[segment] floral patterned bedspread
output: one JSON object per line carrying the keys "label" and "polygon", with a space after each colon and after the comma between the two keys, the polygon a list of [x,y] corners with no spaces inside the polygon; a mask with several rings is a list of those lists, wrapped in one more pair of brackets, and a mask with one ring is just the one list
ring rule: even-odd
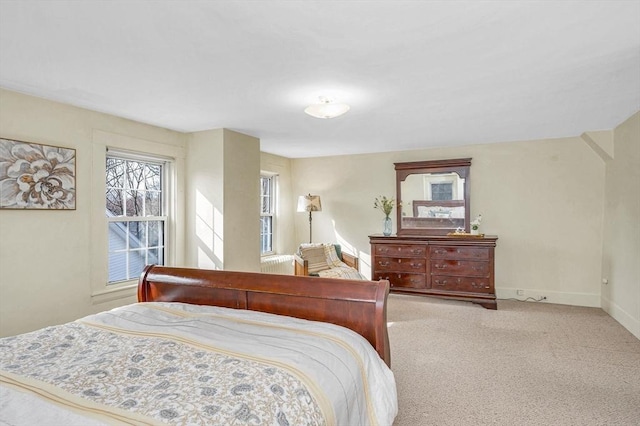
{"label": "floral patterned bedspread", "polygon": [[[139,303],[88,317],[78,321],[0,340],[0,380],[5,388],[0,396],[32,405],[34,394],[48,406],[44,413],[53,409],[50,405],[102,422],[137,424],[229,424],[256,425],[391,424],[397,411],[394,377],[368,343],[360,336],[342,327],[255,312],[175,303]],[[22,415],[34,408],[29,406],[6,408],[4,402],[0,412],[0,420],[10,424],[32,423],[33,419]],[[32,395],[26,399],[16,392]]]}

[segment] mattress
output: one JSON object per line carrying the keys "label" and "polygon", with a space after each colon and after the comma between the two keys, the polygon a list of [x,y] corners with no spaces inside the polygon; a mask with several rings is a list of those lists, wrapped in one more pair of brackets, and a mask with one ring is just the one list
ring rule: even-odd
{"label": "mattress", "polygon": [[366,339],[351,330],[331,324],[251,311],[176,303],[151,302],[134,304],[86,317],[76,321],[0,340],[0,422],[11,425],[44,424],[84,425],[99,424],[158,424],[391,425],[397,413],[397,396],[393,374]]}

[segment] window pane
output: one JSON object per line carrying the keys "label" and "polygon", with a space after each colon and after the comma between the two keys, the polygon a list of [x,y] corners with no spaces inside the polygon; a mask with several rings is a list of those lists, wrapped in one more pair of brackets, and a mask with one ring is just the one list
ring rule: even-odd
{"label": "window pane", "polygon": [[150,264],[162,264],[159,255],[159,249],[155,248],[153,249],[149,249],[148,252],[148,256],[147,263]]}
{"label": "window pane", "polygon": [[147,262],[146,258],[147,254],[146,248],[141,250],[134,250],[129,252],[129,279],[131,279],[139,277]]}
{"label": "window pane", "polygon": [[108,266],[109,276],[109,282],[113,282],[125,280],[127,279],[126,270],[126,252],[120,252],[118,253],[109,253],[109,262]]}
{"label": "window pane", "polygon": [[164,225],[162,221],[152,221],[148,223],[148,247],[154,247],[163,246],[163,231]]}
{"label": "window pane", "polygon": [[161,191],[161,165],[147,164],[145,174],[145,186],[147,190]]}
{"label": "window pane", "polygon": [[126,191],[126,201],[125,199],[126,207],[126,216],[133,217],[143,216],[143,200],[141,195],[139,191]]}
{"label": "window pane", "polygon": [[108,230],[109,252],[112,252],[120,250],[126,250],[127,246],[128,222],[110,222]]}
{"label": "window pane", "polygon": [[147,222],[129,222],[129,248],[143,248],[147,246],[146,239],[146,233]]}
{"label": "window pane", "polygon": [[271,196],[272,182],[272,178],[261,177],[261,213],[266,214],[271,213],[271,209],[272,201]]}
{"label": "window pane", "polygon": [[432,200],[440,200],[438,201],[447,200],[452,200],[453,192],[453,183],[432,183],[431,186],[432,196]]}
{"label": "window pane", "polygon": [[113,216],[123,216],[122,195],[122,191],[119,189],[107,189],[106,198],[106,207],[108,212]]}
{"label": "window pane", "polygon": [[145,194],[145,215],[150,216],[162,216],[161,208],[161,204],[160,193],[155,191],[147,191]]}
{"label": "window pane", "polygon": [[269,216],[262,216],[261,219],[261,253],[263,253],[272,251],[272,218]]}
{"label": "window pane", "polygon": [[125,169],[124,164],[124,160],[113,158],[106,158],[106,184],[107,188],[124,188],[124,175]]}
{"label": "window pane", "polygon": [[128,160],[130,161],[126,161],[126,183],[128,188],[136,190],[141,189],[145,189],[144,180],[144,172],[145,164],[135,161]]}

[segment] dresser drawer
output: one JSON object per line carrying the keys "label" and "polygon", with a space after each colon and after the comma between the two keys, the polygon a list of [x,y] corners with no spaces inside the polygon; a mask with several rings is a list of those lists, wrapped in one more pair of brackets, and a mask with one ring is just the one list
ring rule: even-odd
{"label": "dresser drawer", "polygon": [[426,260],[422,258],[397,258],[377,257],[375,261],[374,269],[376,273],[384,271],[407,272],[426,273]]}
{"label": "dresser drawer", "polygon": [[430,246],[430,259],[457,259],[480,260],[488,260],[490,257],[490,250],[487,248],[452,246]]}
{"label": "dresser drawer", "polygon": [[412,274],[402,273],[388,272],[386,273],[376,273],[373,280],[389,280],[391,288],[397,287],[420,288],[426,288],[426,274]]}
{"label": "dresser drawer", "polygon": [[489,262],[486,262],[463,260],[439,259],[437,260],[432,260],[430,264],[431,275],[455,275],[472,276],[489,277],[491,272]]}
{"label": "dresser drawer", "polygon": [[479,292],[486,293],[492,293],[494,292],[489,279],[481,277],[459,277],[435,275],[431,277],[431,286],[432,290],[457,291],[475,293]]}
{"label": "dresser drawer", "polygon": [[376,244],[375,247],[375,254],[383,256],[404,257],[425,257],[426,253],[426,246],[420,245],[411,245],[389,244]]}

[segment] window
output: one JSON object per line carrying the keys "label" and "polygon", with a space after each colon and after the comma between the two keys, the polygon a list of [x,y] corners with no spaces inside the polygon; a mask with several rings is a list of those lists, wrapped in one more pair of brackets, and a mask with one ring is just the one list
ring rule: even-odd
{"label": "window", "polygon": [[145,265],[150,264],[165,265],[165,241],[167,222],[166,189],[167,162],[145,156],[110,152],[106,156],[106,213],[108,224],[108,283],[112,284],[138,278]]}
{"label": "window", "polygon": [[260,179],[261,207],[261,215],[260,219],[261,223],[260,231],[261,251],[261,255],[270,254],[274,253],[274,234],[275,216],[274,212],[275,200],[275,175],[262,175]]}
{"label": "window", "polygon": [[445,200],[453,200],[453,184],[448,182],[449,183],[432,183],[431,186],[432,200],[436,200],[440,201]]}

